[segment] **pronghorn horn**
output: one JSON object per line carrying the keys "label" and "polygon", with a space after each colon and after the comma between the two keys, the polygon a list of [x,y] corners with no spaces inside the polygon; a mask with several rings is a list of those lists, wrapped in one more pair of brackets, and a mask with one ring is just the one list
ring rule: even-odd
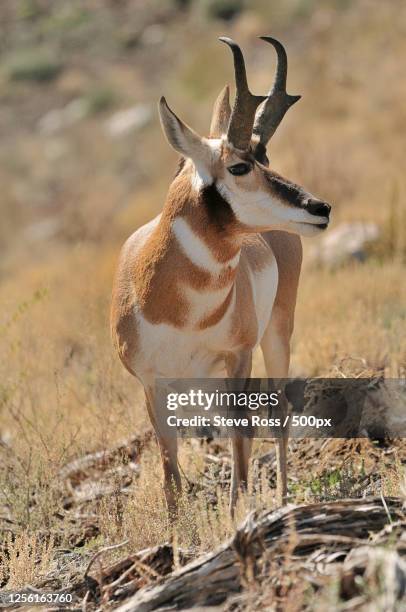
{"label": "pronghorn horn", "polygon": [[221,36],[219,40],[227,44],[230,48],[233,54],[236,89],[236,96],[227,132],[227,138],[236,148],[244,150],[248,148],[251,140],[256,111],[258,107],[266,98],[265,96],[255,96],[249,90],[247,80],[244,58],[241,49],[232,39]]}
{"label": "pronghorn horn", "polygon": [[259,110],[255,119],[253,133],[259,136],[259,143],[265,148],[267,144],[279,125],[288,109],[302,97],[299,95],[287,95],[286,86],[288,62],[286,51],[282,44],[277,40],[268,36],[261,37],[261,39],[273,45],[277,54],[277,65],[276,74],[273,86],[268,95],[266,101]]}
{"label": "pronghorn horn", "polygon": [[215,138],[219,138],[228,131],[227,130],[231,113],[231,109],[229,99],[229,94],[230,90],[227,84],[220,93],[217,98],[213,108],[212,118],[210,128],[210,137]]}

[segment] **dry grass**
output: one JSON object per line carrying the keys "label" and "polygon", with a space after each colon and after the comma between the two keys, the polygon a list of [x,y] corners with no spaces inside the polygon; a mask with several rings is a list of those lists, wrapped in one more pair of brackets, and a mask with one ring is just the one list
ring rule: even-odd
{"label": "dry grass", "polygon": [[184,443],[181,448],[179,457],[182,468],[187,476],[184,480],[184,492],[179,499],[179,519],[175,525],[168,521],[161,483],[157,476],[161,469],[159,456],[154,445],[146,450],[142,455],[140,463],[140,476],[130,496],[123,502],[122,498],[111,498],[103,501],[99,506],[101,532],[107,542],[113,541],[130,540],[132,551],[174,540],[179,547],[193,551],[197,554],[209,551],[229,537],[248,511],[255,509],[276,507],[275,490],[269,479],[268,470],[264,469],[256,472],[255,477],[250,479],[247,496],[240,499],[234,520],[230,518],[228,484],[218,482],[217,487],[214,475],[212,487],[204,486],[202,480],[205,453],[203,448],[198,449],[192,444]]}
{"label": "dry grass", "polygon": [[45,541],[34,534],[25,531],[18,535],[14,538],[10,535],[6,537],[3,546],[8,553],[0,552],[0,579],[2,583],[7,582],[7,588],[12,589],[18,589],[25,585],[31,585],[41,579],[45,578],[52,565],[54,552],[54,545],[52,537]]}
{"label": "dry grass", "polygon": [[[32,90],[32,109],[27,107],[22,84],[0,82],[0,96],[20,109],[22,125],[9,126],[0,160],[3,196],[1,241],[6,250],[0,269],[0,438],[6,445],[0,447],[0,515],[14,521],[16,540],[5,537],[1,579],[9,588],[38,583],[51,565],[55,546],[69,546],[69,523],[58,478],[61,467],[74,458],[112,445],[132,432],[141,435],[149,429],[140,387],[123,369],[111,347],[108,324],[109,297],[118,249],[125,236],[159,211],[175,160],[164,143],[156,121],[145,132],[113,144],[103,132],[103,114],[48,140],[36,132],[35,123],[46,109],[95,86],[80,61],[65,71],[52,90]],[[406,376],[406,287],[405,283],[406,227],[403,138],[405,86],[402,61],[406,51],[403,2],[379,3],[371,0],[341,9],[331,2],[302,15],[291,24],[279,15],[280,35],[291,49],[290,91],[304,91],[305,96],[276,137],[271,159],[276,168],[335,204],[333,224],[346,220],[372,220],[382,226],[382,238],[365,264],[354,263],[335,269],[304,267],[299,294],[292,357],[292,372],[310,376],[367,375],[379,372],[389,376]],[[100,546],[128,539],[131,551],[171,540],[178,547],[207,552],[235,530],[229,515],[227,485],[214,487],[208,504],[207,489],[198,487],[205,467],[203,448],[184,442],[180,456],[181,467],[196,486],[180,500],[180,520],[173,530],[168,524],[162,495],[159,456],[154,442],[141,455],[139,476],[125,495],[110,495],[97,502],[99,535],[83,547],[84,557]],[[220,25],[193,22],[172,22],[163,49],[141,50],[134,68],[112,56],[103,66],[103,82],[117,90],[117,100],[155,100],[166,89],[180,114],[203,131],[217,86],[229,77],[229,65],[221,60],[215,70],[213,35]],[[372,449],[367,446],[347,452],[356,464],[350,465],[343,457],[336,467],[333,453],[326,455],[330,464],[318,473],[319,457],[303,468],[296,453],[290,470],[292,500],[299,502],[348,494],[377,464],[364,468]],[[224,29],[245,41],[250,69],[256,67],[252,81],[258,91],[269,83],[270,54],[256,55],[248,42],[263,31],[261,19],[269,4],[260,2],[255,9]],[[236,522],[250,509],[276,506],[274,483],[268,468],[253,470],[248,495],[240,501]],[[384,460],[373,493],[404,495],[404,457],[390,465]],[[28,225],[51,213],[61,222],[59,235],[49,241],[31,242],[24,233]],[[256,442],[254,456],[258,457],[271,447],[267,441]],[[255,355],[254,375],[265,374],[260,354]],[[164,57],[176,57],[169,68]],[[196,85],[196,64],[202,77]],[[187,55],[181,50],[189,43],[191,51]]]}

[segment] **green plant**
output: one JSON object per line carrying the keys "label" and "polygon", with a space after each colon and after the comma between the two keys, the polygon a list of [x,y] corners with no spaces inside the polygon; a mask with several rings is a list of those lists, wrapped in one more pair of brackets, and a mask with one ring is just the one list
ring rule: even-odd
{"label": "green plant", "polygon": [[204,8],[206,13],[210,18],[226,20],[230,20],[243,10],[244,6],[243,0],[204,0]]}
{"label": "green plant", "polygon": [[114,105],[116,101],[116,97],[114,92],[110,89],[106,87],[101,87],[92,90],[87,93],[85,97],[86,102],[87,106],[88,112],[91,115],[100,113],[110,109]]}
{"label": "green plant", "polygon": [[18,7],[18,16],[22,19],[32,20],[37,18],[41,15],[42,9],[38,4],[36,0],[20,0]]}
{"label": "green plant", "polygon": [[63,67],[61,62],[48,54],[33,52],[18,56],[8,64],[6,70],[8,77],[11,81],[28,81],[42,83],[49,82],[55,79],[59,74]]}

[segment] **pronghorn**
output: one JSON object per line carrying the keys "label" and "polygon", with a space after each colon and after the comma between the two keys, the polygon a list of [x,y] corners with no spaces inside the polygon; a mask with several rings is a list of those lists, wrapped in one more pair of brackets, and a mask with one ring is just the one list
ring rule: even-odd
{"label": "pronghorn", "polygon": [[[286,93],[287,55],[281,43],[270,37],[260,37],[276,49],[278,61],[274,85],[267,96],[255,96],[249,91],[244,60],[240,47],[230,38],[219,38],[232,50],[236,88],[236,96],[232,111],[229,102],[229,86],[224,88],[215,102],[209,138],[201,137],[177,117],[162,97],[159,103],[159,113],[163,130],[169,143],[182,157],[161,214],[135,232],[123,246],[114,285],[111,318],[113,338],[123,365],[144,385],[148,412],[157,435],[164,471],[164,489],[169,512],[174,512],[181,487],[176,438],[160,435],[154,406],[154,386],[156,378],[250,377],[253,351],[257,345],[261,346],[269,378],[287,378],[290,358],[289,348],[302,255],[300,236],[317,235],[328,226],[330,206],[269,168],[266,147],[286,112],[300,98]],[[251,439],[232,439],[233,465],[230,505],[233,512],[239,489],[246,487]],[[278,488],[284,500],[287,488],[286,437],[277,442]]]}

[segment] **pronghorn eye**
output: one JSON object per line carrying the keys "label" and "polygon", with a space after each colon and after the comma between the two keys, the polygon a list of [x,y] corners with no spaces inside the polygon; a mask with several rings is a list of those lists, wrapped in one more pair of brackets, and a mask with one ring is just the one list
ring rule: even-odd
{"label": "pronghorn eye", "polygon": [[240,176],[248,173],[252,170],[252,166],[250,164],[244,163],[239,163],[232,166],[228,167],[228,171],[233,175],[235,175]]}

